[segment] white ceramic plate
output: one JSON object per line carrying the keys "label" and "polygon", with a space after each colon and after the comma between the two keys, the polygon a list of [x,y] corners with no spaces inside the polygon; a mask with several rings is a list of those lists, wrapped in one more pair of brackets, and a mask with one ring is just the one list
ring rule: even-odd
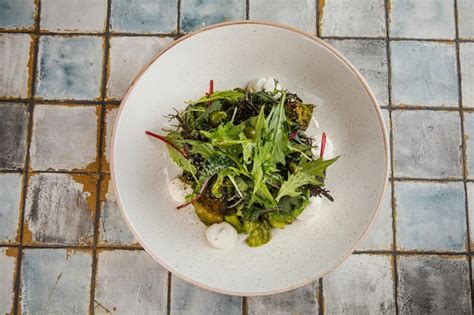
{"label": "white ceramic plate", "polygon": [[[317,38],[285,26],[253,21],[238,21],[211,26],[181,38],[160,53],[137,77],[123,100],[113,133],[112,164],[112,176],[117,199],[130,229],[142,245],[158,262],[178,276],[202,287],[229,294],[242,295],[260,295],[281,292],[301,286],[320,277],[341,263],[356,247],[366,233],[380,205],[388,175],[388,144],[382,116],[374,96],[364,79],[346,59],[330,46]],[[172,166],[163,144],[145,135],[144,130],[159,131],[169,124],[164,115],[173,112],[173,108],[183,108],[185,101],[198,98],[208,89],[209,78],[214,80],[216,90],[244,87],[248,81],[263,76],[275,76],[283,86],[298,93],[303,100],[317,104],[316,117],[321,127],[335,143],[340,159],[329,171],[327,185],[335,199],[334,203],[326,202],[324,207],[310,222],[296,222],[282,230],[274,230],[274,238],[264,247],[251,248],[241,241],[231,251],[223,251],[212,248],[205,239],[205,228],[196,217],[191,207],[177,211],[176,206],[168,194],[166,169]]]}

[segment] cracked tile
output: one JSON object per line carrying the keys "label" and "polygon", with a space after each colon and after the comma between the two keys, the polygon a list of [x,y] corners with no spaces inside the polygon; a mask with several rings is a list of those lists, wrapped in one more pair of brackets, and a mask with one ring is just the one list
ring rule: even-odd
{"label": "cracked tile", "polygon": [[92,252],[88,251],[83,251],[60,249],[25,249],[24,252],[22,265],[20,306],[23,314],[87,314],[89,309],[90,285],[92,270]]}
{"label": "cracked tile", "polygon": [[129,250],[115,250],[111,251],[100,251],[98,257],[98,263],[94,309],[96,314],[166,314],[167,306],[168,272],[149,256],[146,252],[139,250],[127,251]]}
{"label": "cracked tile", "polygon": [[90,245],[93,239],[94,219],[96,196],[96,180],[93,176],[83,175],[55,174],[42,173],[31,176],[29,180],[25,211],[24,243],[29,244],[37,244]]}

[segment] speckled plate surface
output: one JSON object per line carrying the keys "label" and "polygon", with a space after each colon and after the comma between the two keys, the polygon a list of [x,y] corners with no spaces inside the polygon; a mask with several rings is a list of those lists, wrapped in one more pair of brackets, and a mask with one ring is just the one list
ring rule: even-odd
{"label": "speckled plate surface", "polygon": [[[388,144],[382,116],[374,96],[364,79],[347,60],[327,44],[316,38],[285,26],[259,22],[239,21],[215,25],[185,36],[163,51],[139,74],[123,100],[113,133],[112,164],[112,176],[119,205],[130,228],[147,252],[173,273],[195,284],[212,290],[234,295],[259,295],[276,293],[296,288],[320,277],[338,265],[356,248],[369,228],[380,205],[388,176]],[[196,219],[192,208],[176,211],[175,204],[168,195],[167,177],[177,170],[170,164],[164,145],[144,135],[145,130],[159,130],[169,125],[164,115],[184,106],[184,101],[200,97],[207,89],[209,79],[214,79],[216,90],[243,87],[250,80],[262,76],[273,76],[278,78],[284,87],[296,92],[305,100],[318,105],[316,113],[320,126],[333,140],[341,159],[330,169],[327,185],[335,199],[334,203],[327,202],[321,211],[309,222],[296,222],[282,230],[275,230],[271,243],[259,248],[250,248],[240,241],[231,251],[222,251],[212,248],[206,241],[203,225]]]}

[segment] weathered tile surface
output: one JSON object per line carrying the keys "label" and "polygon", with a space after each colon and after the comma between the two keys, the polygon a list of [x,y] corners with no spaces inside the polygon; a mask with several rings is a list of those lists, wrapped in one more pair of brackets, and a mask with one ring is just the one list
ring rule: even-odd
{"label": "weathered tile surface", "polygon": [[124,250],[115,250],[113,251],[100,251],[98,259],[98,268],[96,280],[95,311],[96,314],[166,314],[167,306],[167,292],[168,274],[166,270],[149,256],[146,252],[139,250],[130,251]]}
{"label": "weathered tile surface", "polygon": [[15,279],[16,263],[18,252],[16,248],[11,248],[7,247],[5,248],[0,248],[0,265],[1,269],[0,276],[0,314],[10,314],[13,308],[14,298],[14,285]]}
{"label": "weathered tile surface", "polygon": [[30,60],[30,51],[31,39],[30,35],[24,34],[0,34],[0,97],[10,97],[8,98],[20,97],[24,98],[28,97],[28,83],[29,73],[28,64]]}
{"label": "weathered tile surface", "polygon": [[458,17],[459,37],[465,39],[474,39],[474,1],[470,0],[457,0],[458,13]]}
{"label": "weathered tile surface", "polygon": [[189,32],[205,26],[229,20],[244,19],[246,14],[245,1],[239,0],[210,0],[206,1],[198,0],[181,0],[181,30],[184,32]]}
{"label": "weathered tile surface", "polygon": [[0,169],[7,169],[11,170],[23,168],[26,154],[26,145],[27,129],[29,114],[26,106],[22,104],[2,103],[0,107]]}
{"label": "weathered tile surface", "polygon": [[327,41],[338,50],[354,64],[368,82],[376,97],[379,103],[379,105],[384,106],[388,105],[388,78],[387,55],[387,49],[385,40],[331,40]]}
{"label": "weathered tile surface", "polygon": [[124,95],[135,76],[142,68],[145,64],[151,60],[160,50],[173,41],[172,37],[166,37],[162,38],[156,37],[112,37],[111,42],[110,55],[109,76],[107,86],[107,96],[111,99],[121,99]]}
{"label": "weathered tile surface", "polygon": [[464,112],[464,127],[466,143],[466,158],[467,174],[470,179],[474,178],[474,113],[468,112]]}
{"label": "weathered tile surface", "polygon": [[58,244],[76,245],[77,244],[91,244],[93,237],[93,220],[95,211],[96,193],[96,182],[94,178],[86,175],[52,174],[43,173],[30,176],[26,202],[25,215],[24,242],[29,243]]}
{"label": "weathered tile surface", "polygon": [[249,19],[268,20],[293,26],[310,33],[315,33],[316,27],[316,1],[294,0],[290,2],[285,0],[249,0]]}
{"label": "weathered tile surface", "polygon": [[46,170],[50,169],[57,170],[96,170],[97,142],[98,109],[94,106],[72,106],[50,105],[36,105],[34,115],[32,141],[30,150],[31,160],[31,168],[34,170]]}
{"label": "weathered tile surface", "polygon": [[109,172],[110,170],[111,145],[113,128],[118,112],[118,107],[112,106],[108,106],[106,109],[105,119],[105,123],[104,128],[105,128],[104,135],[105,138],[103,144],[104,145],[102,159],[102,172]]}
{"label": "weathered tile surface", "polygon": [[399,306],[400,314],[472,314],[469,280],[469,270],[467,258],[436,256],[401,256],[398,261],[398,282],[399,286],[398,293]]}
{"label": "weathered tile surface", "polygon": [[35,4],[35,0],[0,0],[0,29],[28,29],[33,27],[36,8]]}
{"label": "weathered tile surface", "polygon": [[395,195],[397,214],[397,245],[399,249],[407,250],[432,251],[465,251],[467,239],[466,228],[465,196],[463,184],[459,182],[445,183],[402,182],[395,182]]}
{"label": "weathered tile surface", "polygon": [[392,77],[392,100],[393,104],[398,105],[402,104],[407,106],[420,105],[447,107],[453,107],[458,106],[458,87],[455,49],[454,44],[450,43],[418,42],[414,41],[392,41],[390,44],[391,53]]}
{"label": "weathered tile surface", "polygon": [[173,275],[171,281],[171,314],[206,314],[210,315],[227,314],[231,315],[236,314],[242,314],[242,298],[240,297],[225,295],[202,289],[198,287],[188,283]]}
{"label": "weathered tile surface", "polygon": [[461,152],[460,148],[461,142],[460,120],[459,113],[455,112],[429,111],[419,111],[415,110],[409,111],[401,111],[397,110],[392,112],[394,152],[394,174],[398,177],[425,178],[461,178]]}
{"label": "weathered tile surface", "polygon": [[388,250],[392,249],[393,240],[392,219],[391,188],[391,184],[388,184],[386,192],[383,201],[382,206],[367,236],[357,250]]}
{"label": "weathered tile surface", "polygon": [[111,8],[111,18],[110,25],[111,31],[118,32],[149,33],[170,33],[176,31],[177,23],[177,1],[173,0],[113,0]]}
{"label": "weathered tile surface", "polygon": [[126,223],[117,204],[110,178],[110,176],[105,176],[101,184],[101,207],[99,229],[99,243],[102,245],[128,245],[137,244]]}
{"label": "weathered tile surface", "polygon": [[22,174],[8,173],[6,174],[0,174],[0,243],[14,243],[17,239],[17,232],[19,225],[18,223],[21,197],[22,183]]}
{"label": "weathered tile surface", "polygon": [[395,306],[393,288],[393,279],[391,257],[383,255],[351,255],[344,263],[324,277],[323,282],[326,314],[395,314]]}
{"label": "weathered tile surface", "polygon": [[94,36],[77,36],[73,37],[53,36],[42,36],[39,43],[38,64],[36,82],[36,96],[40,98],[51,99],[95,99],[99,97],[100,93],[102,65],[102,38]]}
{"label": "weathered tile surface", "polygon": [[61,249],[25,249],[22,262],[21,289],[21,309],[24,314],[87,314],[89,307],[90,285],[92,270],[92,256],[90,251],[80,251]]}
{"label": "weathered tile surface", "polygon": [[470,241],[471,251],[473,251],[474,249],[474,183],[470,182],[468,183],[467,184],[467,199],[468,209],[469,229]]}
{"label": "weathered tile surface", "polygon": [[454,39],[455,35],[454,0],[425,0],[421,1],[413,0],[391,0],[390,21],[390,36],[394,37],[411,38],[446,39]]}
{"label": "weathered tile surface", "polygon": [[386,35],[385,9],[383,0],[368,0],[364,1],[350,0],[333,0],[329,1],[320,1],[320,36],[353,36],[376,37],[382,37]]}
{"label": "weathered tile surface", "polygon": [[[460,55],[461,77],[461,82],[463,107],[474,107],[474,43],[460,43]],[[474,25],[474,18],[473,20],[472,20]]]}
{"label": "weathered tile surface", "polygon": [[107,11],[107,0],[70,0],[66,2],[59,2],[56,0],[41,0],[41,29],[50,31],[71,32],[77,31],[84,32],[100,32],[105,30],[105,22]]}
{"label": "weathered tile surface", "polygon": [[318,281],[291,291],[279,294],[259,297],[250,297],[247,299],[248,303],[248,314],[271,314],[275,315],[296,314],[318,314],[319,310],[319,303],[317,299],[317,296],[319,288]]}

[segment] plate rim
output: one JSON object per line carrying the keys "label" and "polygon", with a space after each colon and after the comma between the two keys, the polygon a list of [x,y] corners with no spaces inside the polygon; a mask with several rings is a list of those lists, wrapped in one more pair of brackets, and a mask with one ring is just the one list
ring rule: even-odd
{"label": "plate rim", "polygon": [[[235,296],[258,296],[271,295],[285,292],[302,287],[321,278],[342,264],[358,247],[365,239],[374,224],[376,218],[380,212],[385,194],[387,193],[390,167],[389,148],[389,143],[387,131],[381,109],[375,96],[364,77],[349,60],[333,47],[318,37],[294,27],[269,21],[257,20],[234,20],[210,25],[182,36],[169,44],[161,50],[142,67],[130,84],[122,100],[114,123],[111,140],[110,159],[110,175],[117,205],[130,231],[134,237],[149,255],[162,266],[174,275],[188,282],[201,288],[224,294]],[[285,30],[289,31],[312,41],[324,47],[337,58],[351,71],[362,84],[369,96],[375,111],[377,115],[379,124],[383,134],[385,167],[383,187],[372,215],[362,234],[352,247],[345,252],[341,257],[333,262],[328,268],[300,283],[283,288],[273,290],[253,292],[237,291],[231,291],[206,285],[182,274],[166,263],[151,251],[139,235],[130,221],[126,212],[122,204],[115,176],[115,164],[114,157],[116,137],[116,133],[122,113],[129,96],[135,85],[142,76],[156,60],[170,49],[183,41],[203,32],[223,27],[243,24],[250,25],[263,25]]]}

